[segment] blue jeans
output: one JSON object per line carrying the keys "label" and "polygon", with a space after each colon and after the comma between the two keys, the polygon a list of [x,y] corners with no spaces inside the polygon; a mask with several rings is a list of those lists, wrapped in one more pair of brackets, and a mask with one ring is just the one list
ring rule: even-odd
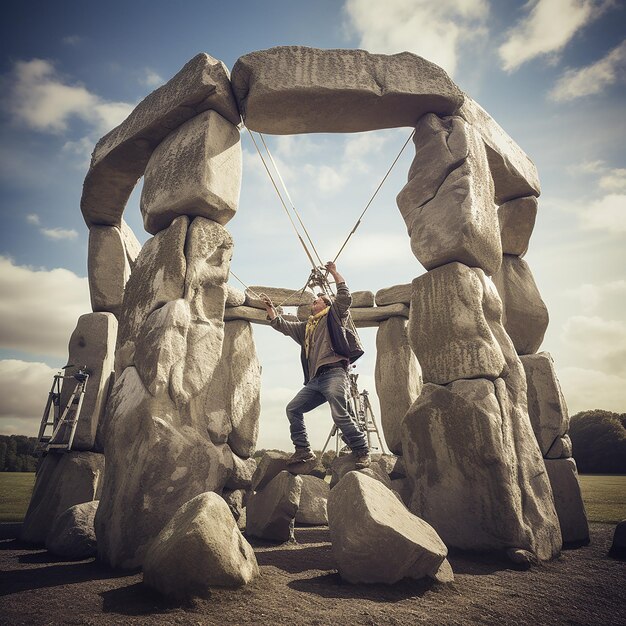
{"label": "blue jeans", "polygon": [[286,410],[290,425],[291,439],[295,446],[310,448],[304,422],[304,414],[314,409],[327,401],[330,406],[332,419],[341,432],[344,440],[352,450],[367,449],[367,444],[364,433],[358,429],[349,412],[348,406],[349,398],[349,383],[346,371],[341,368],[333,368],[324,371],[309,381],[287,405]]}

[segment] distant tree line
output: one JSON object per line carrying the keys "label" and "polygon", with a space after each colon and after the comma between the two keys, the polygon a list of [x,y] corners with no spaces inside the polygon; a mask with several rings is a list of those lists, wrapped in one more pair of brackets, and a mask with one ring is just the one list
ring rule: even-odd
{"label": "distant tree line", "polygon": [[35,447],[37,440],[35,437],[29,437],[18,435],[0,435],[0,471],[7,472],[34,472],[36,468],[38,457],[35,453]]}
{"label": "distant tree line", "polygon": [[626,413],[619,414],[602,410],[596,409],[578,413],[571,418],[569,435],[572,441],[573,455],[580,473],[607,473],[626,474]]}

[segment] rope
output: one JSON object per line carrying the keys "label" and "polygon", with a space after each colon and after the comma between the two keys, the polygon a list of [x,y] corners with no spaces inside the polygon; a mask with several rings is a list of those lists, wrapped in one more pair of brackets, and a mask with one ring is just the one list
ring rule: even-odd
{"label": "rope", "polygon": [[[250,293],[259,300],[263,300],[262,295],[256,292],[242,281],[231,269],[230,274]],[[308,285],[308,278],[307,281],[301,289],[298,289],[292,292],[280,303],[274,306],[278,308],[282,307],[285,303],[289,301],[294,294],[298,293],[302,294],[305,290]]]}
{"label": "rope", "polygon": [[344,249],[348,242],[359,226],[363,217],[367,211],[384,183],[402,154],[415,132],[414,128],[412,132],[404,144],[377,188],[359,217],[355,225],[344,242],[333,261],[334,264]]}

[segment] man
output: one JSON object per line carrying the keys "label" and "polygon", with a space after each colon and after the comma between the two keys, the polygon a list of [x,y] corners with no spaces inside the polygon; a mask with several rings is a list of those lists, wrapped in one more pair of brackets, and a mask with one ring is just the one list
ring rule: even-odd
{"label": "man", "polygon": [[327,295],[320,294],[311,306],[311,314],[307,322],[292,322],[284,320],[277,312],[270,299],[265,295],[264,300],[271,327],[290,337],[301,345],[301,358],[306,384],[287,406],[286,411],[289,420],[291,438],[296,450],[289,460],[288,464],[296,464],[316,459],[309,444],[304,422],[304,414],[326,402],[330,405],[332,419],[341,432],[354,457],[356,469],[362,469],[369,466],[371,461],[365,435],[357,427],[348,411],[349,393],[349,383],[347,371],[351,356],[346,336],[346,324],[352,299],[349,289],[333,262],[328,262],[325,267],[335,280],[338,293],[333,303]]}

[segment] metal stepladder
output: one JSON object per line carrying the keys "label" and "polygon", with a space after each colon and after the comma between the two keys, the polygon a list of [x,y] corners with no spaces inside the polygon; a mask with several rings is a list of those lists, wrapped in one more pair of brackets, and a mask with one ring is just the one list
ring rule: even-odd
{"label": "metal stepladder", "polygon": [[[36,451],[50,452],[54,450],[67,451],[71,450],[86,390],[89,374],[85,366],[80,366],[74,375],[65,375],[61,371],[53,377],[53,381],[44,410],[36,444]],[[62,381],[71,379],[75,381],[74,388],[65,407],[61,407],[61,393]],[[63,367],[62,371],[75,366],[70,364]],[[46,432],[51,426],[52,430],[50,434]]]}
{"label": "metal stepladder", "polygon": [[[357,383],[358,374],[348,374],[350,385],[350,401],[348,404],[352,416],[355,421],[358,428],[365,434],[369,448],[372,450],[371,433],[375,433],[379,443],[381,452],[384,454],[385,450],[380,433],[378,429],[369,398],[369,394],[367,390],[359,391]],[[337,456],[342,451],[347,450],[347,446],[340,446],[340,441],[342,441],[342,434],[336,425],[333,425],[322,450],[322,454],[325,452],[331,439],[335,436],[335,452]]]}

